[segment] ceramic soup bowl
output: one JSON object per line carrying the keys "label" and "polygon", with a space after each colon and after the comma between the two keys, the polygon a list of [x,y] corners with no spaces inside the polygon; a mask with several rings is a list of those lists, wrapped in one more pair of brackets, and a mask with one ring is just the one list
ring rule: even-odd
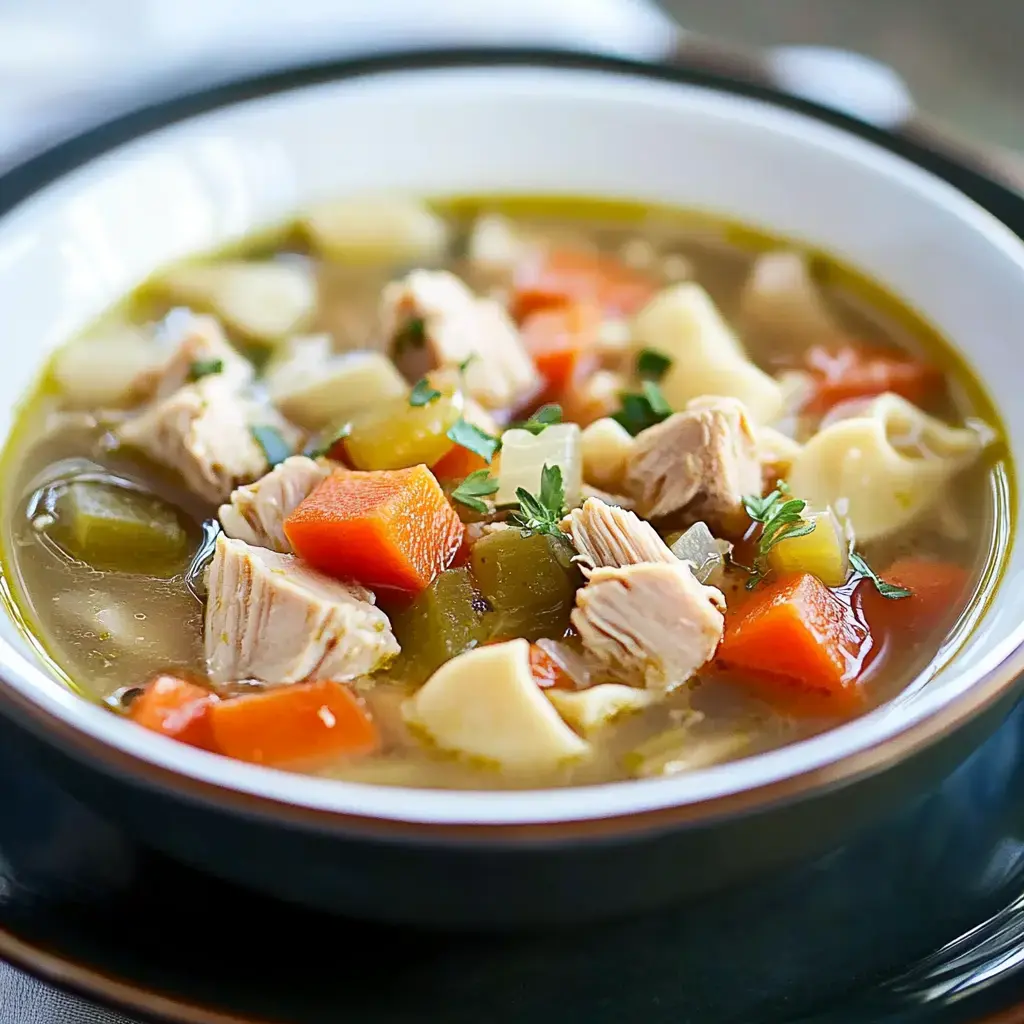
{"label": "ceramic soup bowl", "polygon": [[[1024,450],[1024,348],[1024,247],[1011,227],[1024,225],[1019,201],[971,173],[834,114],[698,74],[578,56],[491,52],[373,59],[272,75],[152,107],[53,150],[0,179],[0,308],[3,320],[0,435],[10,431],[16,406],[51,351],[158,268],[194,252],[216,249],[317,200],[387,189],[429,195],[494,192],[630,198],[700,208],[824,249],[876,279],[935,325],[962,353],[994,398],[1014,453]],[[300,776],[235,762],[152,735],[71,693],[50,675],[10,613],[0,615],[0,710],[62,784],[147,843],[202,869],[282,897],[361,917],[438,926],[502,928],[576,922],[718,893],[850,840],[868,825],[909,810],[993,730],[1016,700],[1024,634],[1024,550],[1011,543],[1015,493],[1008,484],[995,542],[1003,566],[965,641],[941,669],[890,703],[833,731],[763,755],[666,778],[542,792],[453,792],[377,787]]]}

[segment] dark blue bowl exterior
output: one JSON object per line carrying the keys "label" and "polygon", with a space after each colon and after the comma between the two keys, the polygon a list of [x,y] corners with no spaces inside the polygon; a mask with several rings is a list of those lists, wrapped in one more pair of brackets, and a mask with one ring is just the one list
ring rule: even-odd
{"label": "dark blue bowl exterior", "polygon": [[[993,737],[944,779],[828,852],[675,908],[582,928],[503,936],[419,931],[346,919],[289,905],[187,868],[138,844],[123,828],[123,800],[146,801],[145,793],[104,787],[104,804],[117,826],[55,786],[49,754],[0,719],[0,893],[0,955],[8,935],[136,985],[143,1008],[151,991],[254,1018],[319,1024],[342,1010],[353,1020],[519,1023],[528,1019],[689,1024],[974,1020],[973,978],[1011,964],[1024,936],[1020,910],[1003,910],[1018,898],[1024,879],[1024,707],[1017,707]],[[247,872],[263,883],[272,869],[310,880],[298,895],[316,899],[307,836],[281,836],[267,855],[264,833],[202,813],[182,815],[174,804],[161,799],[148,805],[146,831],[187,834],[189,845],[215,852],[219,870],[225,853],[256,866]],[[622,847],[617,858],[602,862],[598,879],[588,861],[564,885],[600,901],[624,876],[653,873],[645,848]],[[391,899],[363,875],[366,859],[344,842],[334,842],[335,874],[349,873],[382,902]],[[460,904],[460,862],[441,859],[425,877]],[[498,901],[513,901],[523,893],[523,876],[498,865],[491,883]],[[933,951],[1002,910],[1009,923],[937,954]],[[701,871],[681,847],[674,874]],[[267,955],[274,969],[253,970]],[[104,998],[102,981],[88,993]]]}

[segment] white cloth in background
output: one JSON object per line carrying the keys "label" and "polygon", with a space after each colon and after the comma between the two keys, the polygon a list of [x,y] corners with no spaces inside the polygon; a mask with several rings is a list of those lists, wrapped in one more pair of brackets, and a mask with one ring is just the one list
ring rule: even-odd
{"label": "white cloth in background", "polygon": [[519,0],[491,3],[486,0],[0,0],[0,166],[88,124],[167,92],[192,90],[249,72],[299,61],[380,50],[466,44],[489,45],[555,45],[641,58],[659,59],[669,51],[677,35],[672,21],[647,0]]}

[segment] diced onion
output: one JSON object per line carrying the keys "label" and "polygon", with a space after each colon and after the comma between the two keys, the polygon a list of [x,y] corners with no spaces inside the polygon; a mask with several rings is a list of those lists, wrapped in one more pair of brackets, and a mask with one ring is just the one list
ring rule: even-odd
{"label": "diced onion", "polygon": [[729,542],[715,538],[705,523],[697,522],[680,535],[671,543],[670,548],[676,557],[691,564],[695,576],[702,584],[721,579],[725,566],[725,557],[731,549]]}
{"label": "diced onion", "polygon": [[573,682],[578,690],[590,686],[590,672],[584,657],[567,645],[557,641],[545,638],[541,638],[536,641],[538,647],[544,651]]}
{"label": "diced onion", "polygon": [[517,502],[516,490],[521,487],[536,497],[540,494],[542,470],[545,465],[560,468],[567,507],[572,508],[580,503],[582,482],[582,449],[580,428],[574,424],[558,424],[546,428],[537,435],[523,429],[510,429],[503,434],[499,477],[499,489],[495,498],[499,505]]}

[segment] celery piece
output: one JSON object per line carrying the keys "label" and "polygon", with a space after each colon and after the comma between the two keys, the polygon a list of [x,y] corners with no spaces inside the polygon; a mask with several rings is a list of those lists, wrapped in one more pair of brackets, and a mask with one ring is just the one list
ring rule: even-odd
{"label": "celery piece", "polygon": [[475,594],[468,568],[460,567],[443,572],[407,607],[391,615],[392,627],[403,651],[393,670],[394,674],[416,682],[425,681],[441,664],[487,639],[483,621],[484,603]]}
{"label": "celery piece", "polygon": [[533,640],[543,637],[560,638],[567,628],[577,589],[583,582],[579,570],[571,561],[572,552],[566,543],[543,534],[531,533],[525,536],[519,528],[511,528],[484,536],[472,548],[471,567],[481,592],[494,611],[487,616],[493,638],[523,637]]}
{"label": "celery piece", "polygon": [[97,481],[73,481],[60,491],[55,504],[55,522],[51,530],[52,537],[70,556],[96,569],[167,577],[180,571],[188,552],[188,536],[175,510],[160,499],[139,491]]}

